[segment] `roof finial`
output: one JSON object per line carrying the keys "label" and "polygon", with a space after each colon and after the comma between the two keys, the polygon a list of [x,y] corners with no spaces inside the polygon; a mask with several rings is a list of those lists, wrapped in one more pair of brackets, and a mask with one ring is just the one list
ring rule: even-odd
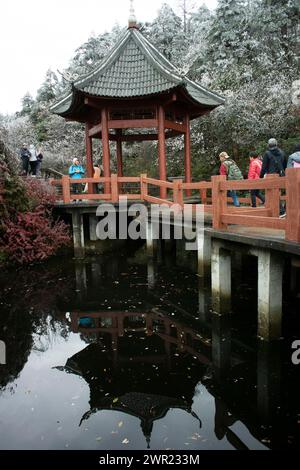
{"label": "roof finial", "polygon": [[137,23],[134,9],[133,0],[130,0],[130,12],[128,22],[128,28],[137,27]]}

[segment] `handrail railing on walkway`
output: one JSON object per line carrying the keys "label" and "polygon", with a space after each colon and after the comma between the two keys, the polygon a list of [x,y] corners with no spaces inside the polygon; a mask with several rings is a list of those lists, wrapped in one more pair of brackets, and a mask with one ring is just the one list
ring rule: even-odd
{"label": "handrail railing on walkway", "polygon": [[[285,178],[277,175],[270,175],[264,179],[250,180],[228,181],[225,176],[213,176],[210,183],[205,181],[200,182],[186,183],[181,180],[163,181],[152,178],[148,178],[146,174],[135,177],[120,177],[113,173],[110,177],[71,179],[66,175],[59,179],[50,181],[52,186],[62,186],[62,195],[58,197],[66,204],[79,200],[102,200],[117,203],[121,197],[133,200],[140,200],[150,203],[173,205],[177,204],[183,207],[185,203],[184,194],[186,190],[199,192],[200,201],[204,206],[204,211],[212,213],[212,226],[216,229],[227,229],[228,225],[243,225],[251,227],[260,227],[284,230],[286,239],[300,243],[300,169],[287,169]],[[229,199],[226,192],[233,190],[242,191],[250,191],[251,189],[264,190],[266,199],[264,207],[253,208],[245,205],[238,207],[228,206]],[[153,186],[157,188],[165,188],[167,192],[167,198],[161,198],[150,194]],[[286,218],[279,218],[279,209],[282,201],[286,201]],[[100,184],[111,189],[109,193],[98,193],[96,186]],[[126,192],[124,187],[129,183],[137,184],[134,192]],[[250,204],[250,197],[240,197],[239,201],[243,204]],[[82,192],[83,183],[88,186],[88,192]]]}

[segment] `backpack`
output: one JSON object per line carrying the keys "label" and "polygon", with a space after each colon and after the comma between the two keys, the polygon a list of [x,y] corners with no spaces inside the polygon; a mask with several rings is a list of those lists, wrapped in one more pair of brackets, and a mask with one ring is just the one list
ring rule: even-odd
{"label": "backpack", "polygon": [[280,177],[284,177],[285,176],[285,172],[283,167],[282,162],[277,159],[276,156],[273,155],[273,153],[268,151],[268,153],[269,159],[273,161],[276,171],[279,175]]}
{"label": "backpack", "polygon": [[227,170],[227,179],[230,180],[242,180],[243,178],[243,176],[239,168],[236,163],[232,160],[231,159],[227,159],[227,160],[223,162]]}

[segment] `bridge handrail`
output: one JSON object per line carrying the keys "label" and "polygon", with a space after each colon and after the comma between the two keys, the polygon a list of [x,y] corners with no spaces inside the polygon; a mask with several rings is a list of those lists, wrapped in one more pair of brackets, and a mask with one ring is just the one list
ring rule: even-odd
{"label": "bridge handrail", "polygon": [[[77,199],[102,199],[117,203],[120,196],[130,199],[139,199],[151,203],[165,203],[169,205],[175,203],[184,206],[184,200],[183,195],[185,190],[199,190],[201,201],[204,205],[206,210],[212,213],[212,224],[215,229],[225,229],[230,225],[245,225],[251,227],[262,227],[285,230],[286,239],[300,243],[300,169],[287,169],[285,178],[277,175],[268,175],[265,179],[252,180],[228,181],[225,176],[213,176],[210,182],[204,181],[200,182],[186,183],[179,179],[172,182],[158,180],[154,178],[148,178],[145,173],[137,177],[120,177],[114,174],[109,177],[71,179],[68,175],[63,176],[61,180],[51,180],[52,185],[62,185],[63,200],[66,204]],[[226,191],[235,190],[248,191],[252,189],[263,189],[266,193],[265,207],[252,208],[248,207],[233,207],[226,205],[230,200]],[[173,194],[169,194],[168,197],[158,197],[148,194],[148,185],[152,185],[162,188],[173,190]],[[120,191],[120,186],[124,183],[138,183],[141,191],[137,194],[127,194]],[[89,185],[88,193],[71,195],[71,185],[84,183]],[[106,188],[104,194],[94,194],[90,188],[96,183],[106,183]],[[286,219],[279,218],[279,207],[282,200],[286,200]],[[250,203],[250,197],[239,197],[241,203]],[[211,190],[211,197],[207,197],[207,190]],[[285,190],[285,195],[281,195],[281,190]]]}

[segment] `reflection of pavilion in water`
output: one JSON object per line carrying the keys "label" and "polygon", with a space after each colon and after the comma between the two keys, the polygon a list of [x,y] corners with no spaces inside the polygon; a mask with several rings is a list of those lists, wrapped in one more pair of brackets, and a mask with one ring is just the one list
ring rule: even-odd
{"label": "reflection of pavilion in water", "polygon": [[[214,315],[207,322],[207,293],[199,283],[199,303],[198,318],[191,328],[184,323],[190,314],[174,304],[170,305],[176,317],[170,319],[170,314],[143,304],[141,313],[136,302],[137,311],[119,311],[119,305],[112,306],[112,311],[74,311],[71,315],[71,330],[80,334],[88,342],[96,342],[68,360],[66,366],[68,370],[83,376],[89,384],[91,392],[90,399],[91,410],[84,415],[85,419],[98,410],[105,409],[117,409],[140,418],[142,428],[149,441],[154,420],[164,416],[170,408],[181,408],[190,412],[196,385],[201,381],[215,398],[215,434],[218,439],[225,437],[235,448],[242,449],[246,447],[230,427],[239,420],[246,424],[251,433],[259,439],[267,437],[271,447],[282,438],[274,435],[270,427],[278,426],[278,418],[273,414],[279,403],[278,385],[280,378],[280,370],[273,371],[281,365],[279,360],[274,362],[268,352],[255,349],[232,337],[231,332],[230,317]],[[87,281],[85,269],[83,275],[80,269],[76,270],[77,287],[80,291],[78,302],[86,305]],[[156,274],[152,265],[148,263],[148,289],[152,290],[155,284]],[[93,355],[99,358],[89,376],[86,372],[86,361],[90,364],[94,362]],[[144,413],[140,405],[148,402],[150,407],[144,407]],[[257,373],[252,365],[257,359]],[[119,398],[114,404],[113,397]],[[105,368],[106,373],[99,376]],[[93,284],[97,285],[97,278]]]}
{"label": "reflection of pavilion in water", "polygon": [[120,411],[140,418],[142,430],[149,445],[154,421],[163,418],[170,409],[180,409],[191,414],[201,424],[200,420],[192,410],[192,404],[195,388],[210,363],[208,346],[203,338],[193,330],[156,312],[107,312],[71,312],[71,328],[73,332],[81,333],[84,337],[96,341],[67,360],[65,370],[82,376],[90,386],[90,409],[81,420],[87,419],[95,412],[106,409]]}
{"label": "reflection of pavilion in water", "polygon": [[[192,405],[196,386],[203,377],[210,374],[213,367],[218,365],[219,355],[226,351],[223,346],[226,339],[223,333],[218,344],[216,333],[214,339],[216,351],[212,354],[210,341],[191,328],[154,310],[147,313],[143,312],[103,311],[101,312],[75,311],[71,313],[71,328],[73,332],[80,333],[85,339],[93,342],[80,352],[69,358],[63,370],[82,376],[90,386],[90,410],[83,415],[82,421],[101,410],[111,410],[120,411],[139,418],[142,430],[149,446],[154,421],[163,418],[170,409],[180,409],[190,414],[201,422],[192,409]],[[229,427],[236,421],[220,400],[216,400],[215,432],[217,438],[221,439],[225,436],[236,449],[246,449],[245,445]],[[215,358],[216,365],[212,364],[211,356]],[[237,364],[237,359],[233,360]]]}

